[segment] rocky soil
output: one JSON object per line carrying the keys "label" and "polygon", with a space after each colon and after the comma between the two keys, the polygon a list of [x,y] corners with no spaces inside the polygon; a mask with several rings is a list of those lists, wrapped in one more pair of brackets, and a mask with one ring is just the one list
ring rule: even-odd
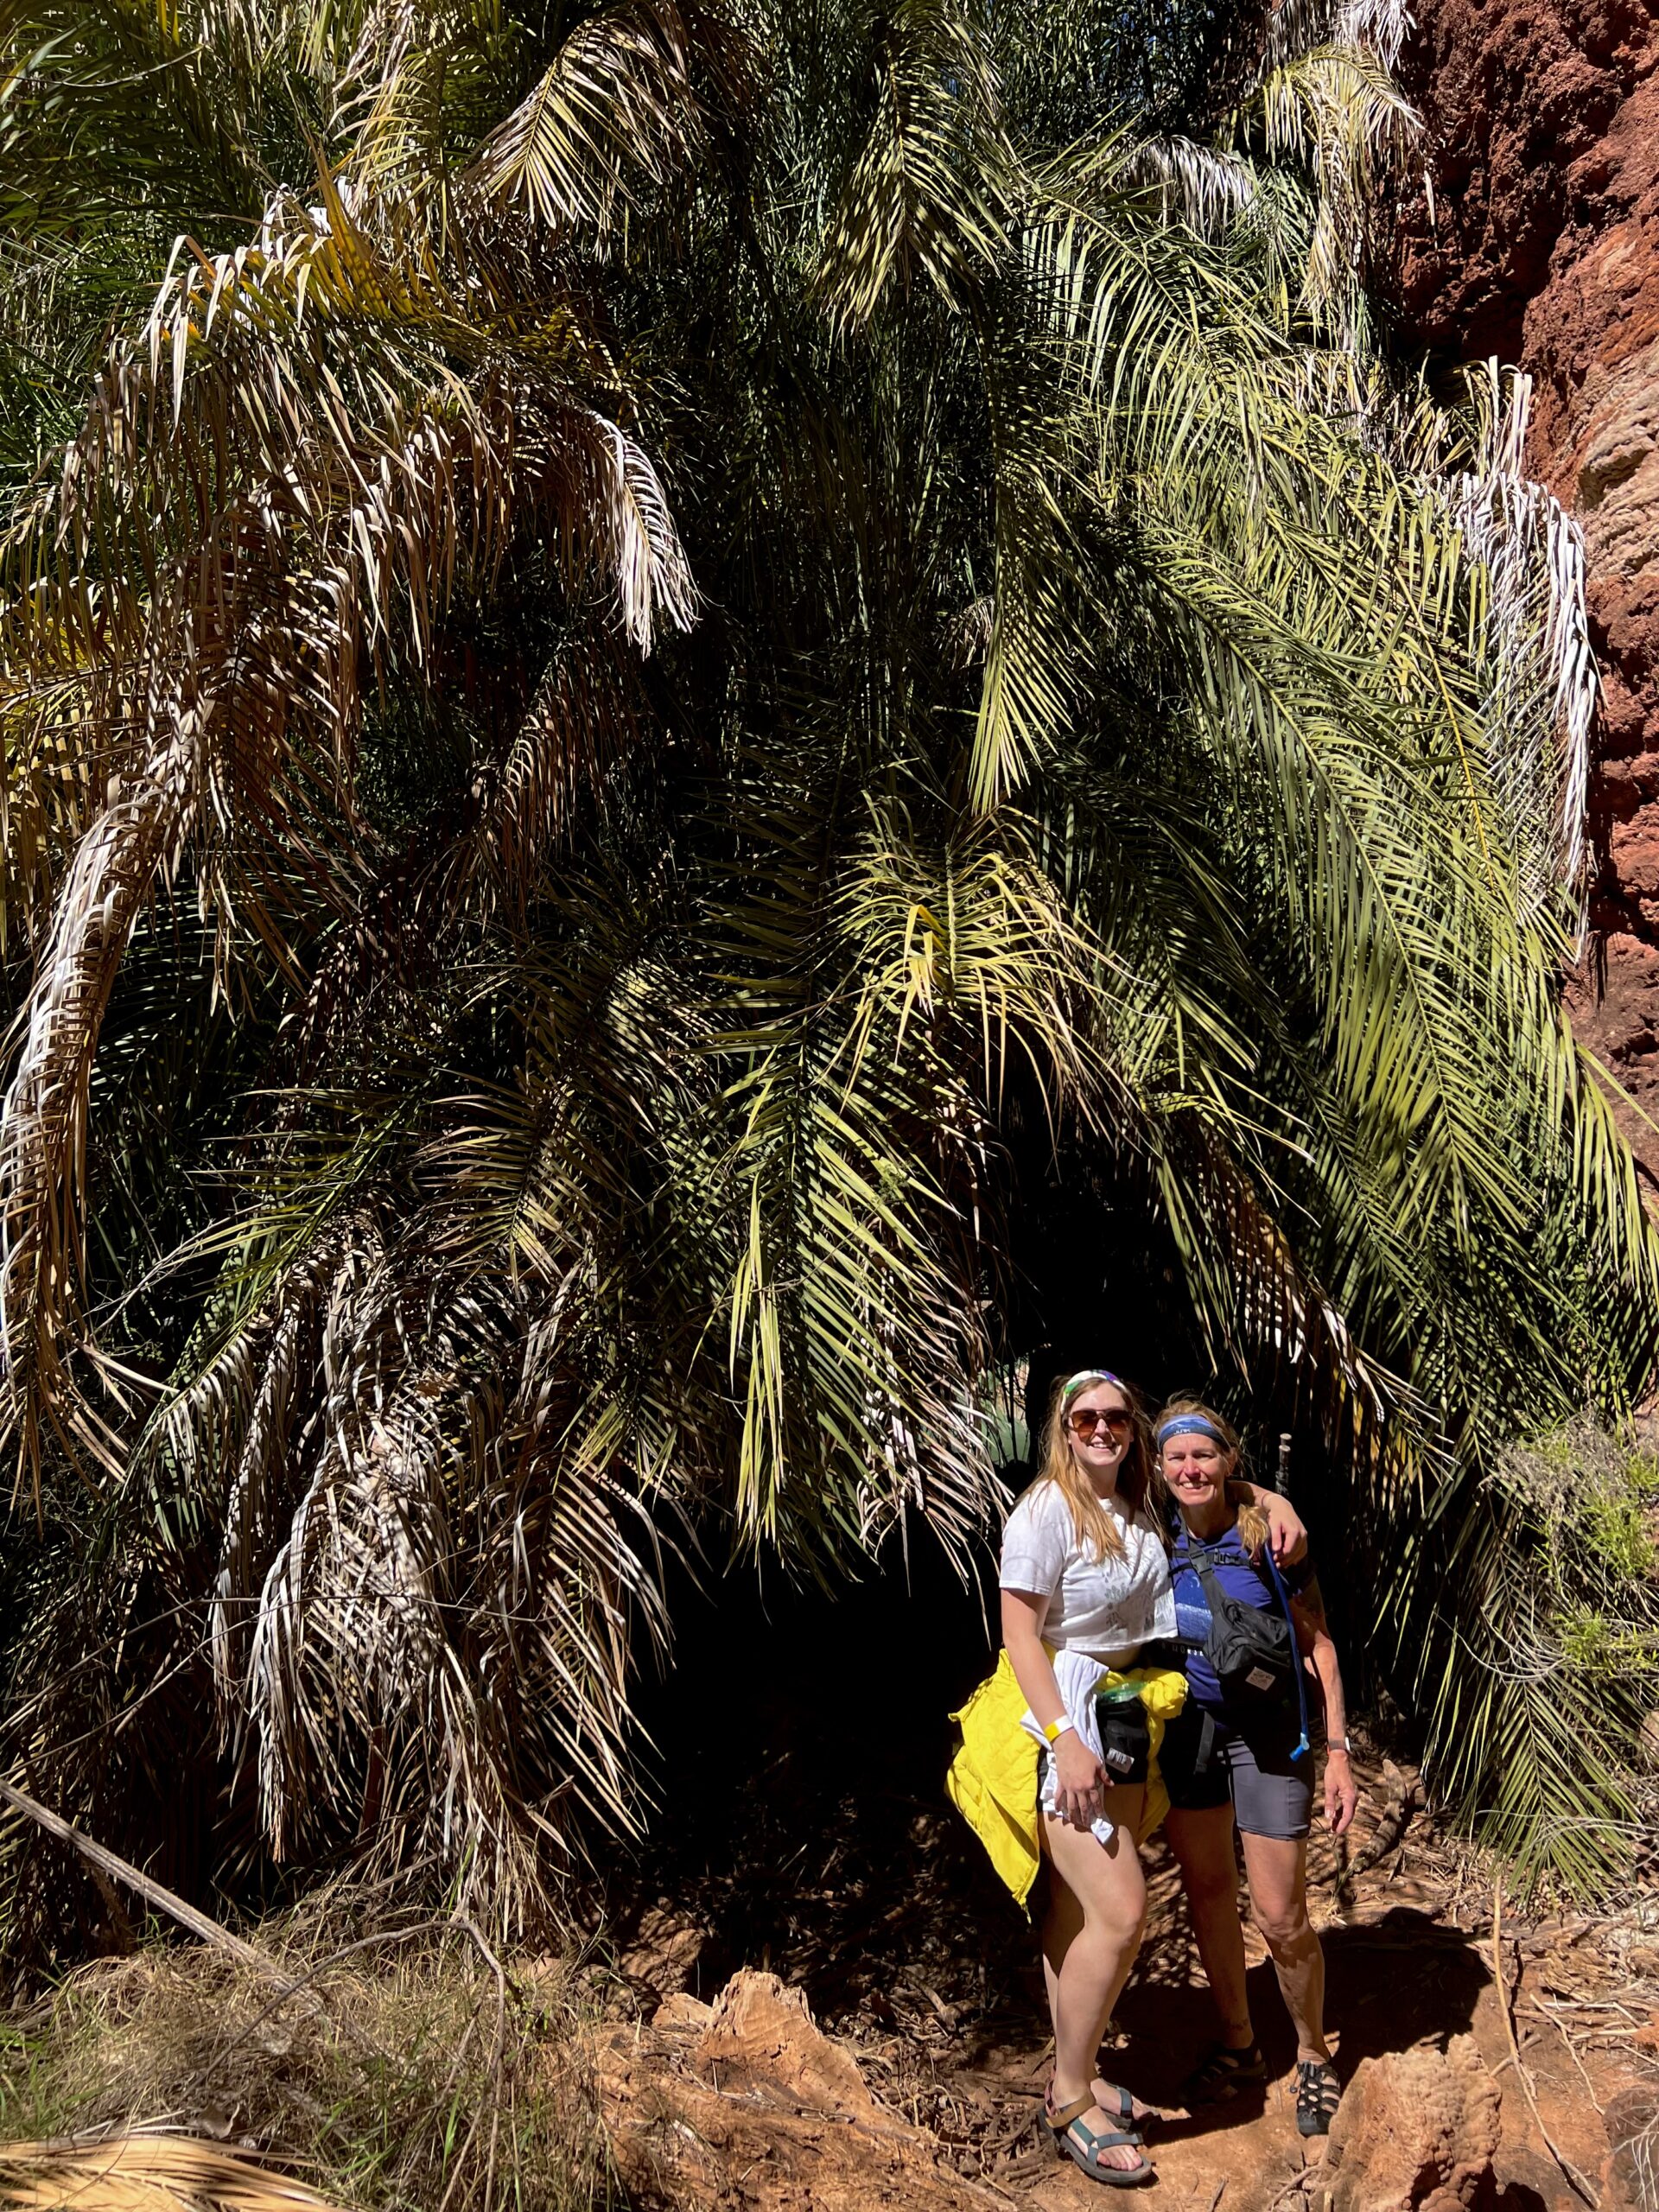
{"label": "rocky soil", "polygon": [[[1414,0],[1421,24],[1403,60],[1408,89],[1426,118],[1422,155],[1431,187],[1408,200],[1398,231],[1397,290],[1408,334],[1450,363],[1499,356],[1535,378],[1531,464],[1584,528],[1592,622],[1605,680],[1592,810],[1600,863],[1591,915],[1595,937],[1573,994],[1576,1027],[1649,1115],[1659,1121],[1659,10],[1639,0]],[[1659,1130],[1628,1112],[1624,1124],[1649,1173],[1659,1173]]]}
{"label": "rocky soil", "polygon": [[[1523,1918],[1502,1907],[1473,1858],[1435,1835],[1410,1774],[1376,1758],[1364,1763],[1366,1803],[1351,1840],[1314,1848],[1315,1911],[1325,1932],[1344,2099],[1328,2149],[1309,2159],[1294,2128],[1294,2047],[1262,1948],[1252,1949],[1252,1999],[1274,2075],[1264,2096],[1190,2114],[1178,2107],[1178,2084],[1210,2031],[1207,2000],[1170,1866],[1154,1850],[1154,1919],[1104,2063],[1163,2112],[1149,2139],[1160,2177],[1146,2198],[1190,2212],[1659,2212],[1653,2173],[1659,2101],[1659,1885],[1641,1885],[1611,1917]],[[857,1866],[842,1867],[863,1923],[814,1910],[810,1872],[792,1870],[805,1895],[781,1962],[804,1970],[805,1990],[756,1961],[707,1986],[731,1956],[730,1896],[712,1882],[698,1903],[641,1909],[619,1967],[609,2018],[594,2031],[593,2080],[621,2177],[637,2198],[702,2212],[865,2212],[865,2207],[1030,2204],[1042,2212],[1074,2212],[1099,2201],[1096,2184],[1052,2158],[1039,2118],[1048,2056],[1033,1938],[1008,1902],[988,1885],[967,1925],[950,1822],[918,1814],[905,1856],[871,1891]]]}

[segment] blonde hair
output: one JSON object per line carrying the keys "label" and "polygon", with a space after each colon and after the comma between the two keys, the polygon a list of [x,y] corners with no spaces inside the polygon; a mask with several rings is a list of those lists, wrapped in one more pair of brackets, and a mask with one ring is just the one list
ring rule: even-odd
{"label": "blonde hair", "polygon": [[[1069,1505],[1078,1545],[1093,1559],[1124,1558],[1125,1548],[1117,1526],[1071,1449],[1066,1418],[1070,1400],[1068,1381],[1063,1377],[1054,1384],[1044,1431],[1044,1454],[1039,1471],[1027,1495],[1046,1483],[1054,1484]],[[1088,1387],[1108,1383],[1121,1393],[1133,1418],[1130,1441],[1119,1468],[1115,1491],[1134,1519],[1141,1516],[1151,1485],[1152,1437],[1144,1408],[1133,1387],[1103,1370],[1088,1377]]]}
{"label": "blonde hair", "polygon": [[[1217,1431],[1226,1450],[1233,1456],[1235,1474],[1242,1452],[1239,1437],[1232,1424],[1221,1414],[1193,1395],[1180,1395],[1166,1403],[1158,1414],[1154,1427],[1160,1431],[1166,1421],[1184,1416],[1198,1417]],[[1239,1538],[1246,1549],[1255,1554],[1268,1541],[1270,1531],[1265,1512],[1244,1495],[1230,1472],[1225,1486],[1228,1497],[1236,1504]],[[1161,1459],[1161,1445],[1158,1446],[1158,1456]]]}

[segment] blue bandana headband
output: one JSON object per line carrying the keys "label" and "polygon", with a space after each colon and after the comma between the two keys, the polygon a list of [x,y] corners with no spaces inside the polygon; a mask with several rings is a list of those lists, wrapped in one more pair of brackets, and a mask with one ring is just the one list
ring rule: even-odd
{"label": "blue bandana headband", "polygon": [[1181,1414],[1173,1417],[1160,1425],[1156,1432],[1160,1446],[1173,1436],[1185,1433],[1202,1434],[1214,1440],[1226,1451],[1232,1448],[1227,1438],[1216,1425],[1202,1415],[1195,1414]]}
{"label": "blue bandana headband", "polygon": [[1062,1387],[1061,1402],[1064,1406],[1081,1389],[1093,1384],[1104,1383],[1122,1389],[1125,1388],[1118,1376],[1107,1370],[1080,1370],[1069,1378]]}

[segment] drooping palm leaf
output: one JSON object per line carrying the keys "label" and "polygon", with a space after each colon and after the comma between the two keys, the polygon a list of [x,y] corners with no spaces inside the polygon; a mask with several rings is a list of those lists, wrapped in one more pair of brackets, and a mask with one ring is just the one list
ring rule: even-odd
{"label": "drooping palm leaf", "polygon": [[[1010,1341],[1020,1198],[1038,1154],[1066,1160],[1167,1269],[1191,1341],[1320,1428],[1350,1498],[1390,1687],[1421,1718],[1439,1775],[1524,1856],[1586,1880],[1618,1849],[1617,1756],[1540,1717],[1583,1591],[1562,1585],[1525,1624],[1518,1671],[1451,1635],[1429,1581],[1440,1530],[1482,1602],[1515,1614],[1530,1535],[1468,1471],[1484,1421],[1554,1422],[1590,1395],[1615,1412],[1654,1359],[1659,1255],[1625,1151],[1560,1011],[1560,975],[1578,930],[1587,660],[1571,534],[1516,466],[1511,387],[1458,418],[1399,389],[1365,350],[1366,193],[1411,124],[1392,82],[1397,10],[1107,9],[622,4],[583,16],[452,0],[182,9],[176,37],[108,0],[67,46],[45,0],[12,33],[13,137],[0,140],[0,242],[16,258],[0,376],[24,378],[31,302],[57,361],[99,364],[72,423],[33,399],[0,547],[7,976],[20,1014],[0,1132],[7,1416],[44,1522],[13,1753],[58,1762],[64,1798],[108,1807],[111,1774],[64,1743],[51,1652],[119,1702],[131,1651],[215,1706],[227,1835],[288,1862],[350,1847],[397,1872],[436,1864],[478,1911],[526,1923],[584,1835],[631,1821],[631,1670],[664,1637],[661,1548],[705,1544],[826,1577],[926,1528],[960,1560],[994,1528],[1001,1495],[976,1408]],[[131,40],[157,63],[168,125],[196,112],[210,58],[232,93],[164,162],[117,68]],[[104,264],[53,273],[37,169],[71,230],[129,201]],[[91,1624],[54,1594],[72,1553],[92,1563]],[[1564,1830],[1553,1758],[1604,1822]],[[109,160],[66,105],[76,86],[98,100]]]}

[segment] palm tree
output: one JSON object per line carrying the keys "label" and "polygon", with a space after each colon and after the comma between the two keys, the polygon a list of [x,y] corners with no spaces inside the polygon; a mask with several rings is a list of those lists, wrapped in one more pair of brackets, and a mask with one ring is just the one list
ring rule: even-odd
{"label": "palm tree", "polygon": [[[1571,1041],[1557,987],[1578,924],[1589,666],[1567,526],[1520,472],[1510,383],[1448,411],[1391,374],[1370,347],[1364,283],[1368,197],[1408,135],[1389,10],[1147,9],[633,0],[585,16],[536,0],[13,0],[3,176],[12,434],[0,688],[8,742],[5,947],[18,1013],[3,1118],[5,1412],[36,1523],[11,1739],[63,1801],[107,1823],[154,1732],[98,1747],[72,1709],[211,1676],[240,1847],[298,1860],[346,1841],[390,1868],[439,1866],[499,1921],[523,1920],[592,1824],[627,1820],[630,1671],[664,1618],[662,1548],[703,1542],[830,1574],[918,1521],[965,1562],[999,1503],[980,1408],[1002,1361],[1021,1160],[1053,1147],[1109,1200],[1123,1253],[1173,1255],[1186,1326],[1243,1378],[1292,1377],[1392,1560],[1445,1538],[1499,1583],[1531,1542],[1482,1438],[1626,1399],[1652,1363],[1658,1253],[1605,1103]],[[1561,1666],[1503,1668],[1504,1618],[1456,1623],[1427,1564],[1373,1592],[1395,1628],[1390,1673],[1471,1807],[1516,1745],[1572,1734],[1597,1683]],[[1586,1879],[1617,1844],[1616,1714],[1529,1770],[1506,1838]],[[1485,1684],[1479,1725],[1415,1684]]]}

